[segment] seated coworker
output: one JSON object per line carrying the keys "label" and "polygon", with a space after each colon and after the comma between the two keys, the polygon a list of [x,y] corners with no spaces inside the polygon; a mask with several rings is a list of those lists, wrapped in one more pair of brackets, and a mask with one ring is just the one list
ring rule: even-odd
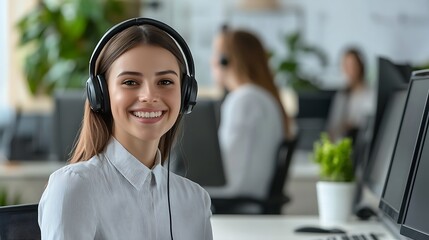
{"label": "seated coworker", "polygon": [[[195,100],[196,92],[195,88],[189,102],[181,89],[185,83],[185,75],[189,74],[181,50],[172,38],[176,39],[184,52],[184,43],[177,40],[180,36],[172,35],[163,24],[150,19],[135,19],[116,32],[109,32],[112,37],[102,44],[105,34],[90,61],[90,78],[87,83],[90,98],[86,101],[83,123],[79,138],[69,165],[62,168],[52,174],[39,204],[39,223],[43,239],[170,239],[195,240],[212,239],[210,219],[210,198],[206,191],[198,185],[186,179],[169,172],[162,164],[166,161],[178,127],[184,113],[188,112],[187,103]],[[98,93],[108,102],[96,102],[92,99],[97,79],[107,88]],[[192,58],[186,55],[188,65]]]}
{"label": "seated coworker", "polygon": [[281,141],[286,138],[292,139],[294,135],[291,118],[288,117],[283,107],[268,64],[268,56],[260,40],[252,33],[241,30],[232,30],[224,29],[215,39],[213,46],[212,68],[215,81],[228,92],[221,106],[221,117],[219,129],[219,139],[227,182],[225,187],[205,187],[212,198],[231,198],[239,196],[247,196],[261,199],[267,196],[271,179],[274,173],[276,152]]}
{"label": "seated coworker", "polygon": [[358,132],[366,123],[368,117],[372,115],[374,110],[374,93],[367,85],[365,79],[365,67],[362,55],[358,49],[354,48],[348,48],[344,53],[342,59],[342,69],[345,75],[346,87],[335,94],[329,113],[327,130],[331,139],[335,141],[345,137],[355,138]]}

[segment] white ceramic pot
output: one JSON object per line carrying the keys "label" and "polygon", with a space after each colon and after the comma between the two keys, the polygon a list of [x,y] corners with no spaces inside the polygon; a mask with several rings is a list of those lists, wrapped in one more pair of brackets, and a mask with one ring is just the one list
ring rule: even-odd
{"label": "white ceramic pot", "polygon": [[317,188],[317,195],[319,216],[320,224],[327,227],[337,226],[343,224],[349,220],[352,215],[352,211],[353,203],[355,195],[356,184],[353,182],[350,183],[346,182],[337,182],[319,181],[316,186]]}

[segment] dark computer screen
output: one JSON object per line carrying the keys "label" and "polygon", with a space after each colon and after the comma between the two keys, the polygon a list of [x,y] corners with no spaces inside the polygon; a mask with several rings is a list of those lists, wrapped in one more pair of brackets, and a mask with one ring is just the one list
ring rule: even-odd
{"label": "dark computer screen", "polygon": [[178,137],[178,142],[172,152],[172,170],[176,173],[185,177],[203,186],[223,186],[226,182],[218,138],[218,124],[217,101],[209,99],[199,99],[197,104],[191,114],[184,116],[183,135]]}
{"label": "dark computer screen", "polygon": [[5,240],[14,239],[39,240],[41,239],[40,229],[38,223],[38,204],[29,204],[27,205],[18,205],[12,206],[0,207],[0,239],[7,239]]}
{"label": "dark computer screen", "polygon": [[69,158],[79,131],[83,117],[84,111],[84,105],[86,97],[83,90],[57,92],[54,97],[54,101],[55,105],[53,115],[53,127],[54,125],[52,151],[56,155],[52,158],[59,161],[67,161]]}
{"label": "dark computer screen", "polygon": [[[400,233],[408,238],[416,240],[429,239],[429,224],[428,226],[429,218],[429,193],[428,189],[429,177],[429,134],[427,133],[428,127],[427,117],[425,121],[421,126],[420,131],[423,132],[420,145],[420,149],[416,149],[416,166],[413,173],[412,182],[408,196],[404,218]],[[429,108],[427,104],[425,108]]]}
{"label": "dark computer screen", "polygon": [[380,125],[379,132],[376,139],[374,139],[374,148],[371,155],[365,170],[364,183],[372,192],[376,196],[380,198],[382,193],[386,176],[392,157],[396,137],[398,133],[401,117],[404,109],[407,93],[407,89],[403,90],[397,91],[392,94],[388,100],[386,106]]}
{"label": "dark computer screen", "polygon": [[413,76],[409,85],[405,108],[403,112],[400,125],[399,130],[386,179],[379,207],[384,213],[398,223],[402,221],[404,211],[405,203],[403,200],[407,193],[409,185],[409,173],[413,166],[413,156],[415,147],[419,142],[417,141],[421,122],[425,114],[424,111],[427,98],[427,94],[429,89],[429,77],[423,77],[419,76]]}
{"label": "dark computer screen", "polygon": [[376,137],[381,123],[382,116],[389,98],[394,91],[401,89],[406,88],[409,82],[412,71],[411,65],[394,63],[393,62],[385,58],[380,57],[378,60],[378,68],[377,87],[376,110],[374,122],[373,127],[373,142]]}

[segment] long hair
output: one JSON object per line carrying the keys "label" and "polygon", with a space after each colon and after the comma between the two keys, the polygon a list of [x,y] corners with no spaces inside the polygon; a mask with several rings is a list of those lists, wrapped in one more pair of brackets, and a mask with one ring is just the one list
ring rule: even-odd
{"label": "long hair", "polygon": [[223,39],[223,53],[228,57],[228,66],[234,73],[238,77],[246,78],[252,81],[252,83],[261,87],[269,92],[274,97],[282,111],[283,115],[283,123],[286,137],[290,139],[293,135],[291,127],[292,123],[292,119],[287,114],[282,103],[277,87],[274,82],[274,77],[269,66],[269,62],[268,55],[259,39],[254,34],[244,30],[230,30],[226,28],[222,31]]}
{"label": "long hair", "polygon": [[[181,77],[181,84],[183,84],[183,75],[186,74],[186,65],[181,51],[173,39],[168,34],[156,27],[149,25],[143,25],[141,26],[133,26],[126,29],[117,34],[111,39],[107,43],[102,50],[100,55],[97,60],[96,65],[96,74],[108,75],[110,68],[114,61],[127,51],[141,44],[156,46],[166,49],[174,55],[178,61]],[[112,134],[113,122],[113,117],[111,113],[102,114],[93,112],[90,108],[88,100],[86,100],[83,119],[79,136],[74,148],[71,158],[69,162],[74,163],[82,161],[86,161],[103,151],[107,144]],[[183,115],[180,112],[177,120],[170,130],[165,133],[161,138],[158,147],[160,149],[162,157],[162,163],[166,160],[175,139]]]}

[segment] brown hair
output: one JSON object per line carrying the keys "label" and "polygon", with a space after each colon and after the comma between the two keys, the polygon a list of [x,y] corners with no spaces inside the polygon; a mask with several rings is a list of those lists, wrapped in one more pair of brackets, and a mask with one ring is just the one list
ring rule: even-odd
{"label": "brown hair", "polygon": [[230,30],[226,28],[222,31],[223,41],[223,47],[222,51],[228,60],[228,65],[236,75],[238,77],[243,77],[251,80],[255,84],[266,90],[275,98],[283,112],[283,118],[285,134],[286,138],[293,138],[292,128],[291,130],[292,119],[287,114],[284,108],[277,88],[274,82],[274,77],[269,66],[268,60],[268,55],[259,39],[253,34],[244,30]]}
{"label": "brown hair", "polygon": [[[96,65],[96,75],[101,74],[107,76],[111,66],[115,60],[127,51],[141,44],[156,46],[164,48],[173,54],[176,58],[178,62],[181,76],[186,75],[186,65],[181,51],[173,39],[165,32],[156,27],[149,25],[144,25],[140,26],[133,26],[126,29],[117,34],[111,39],[107,43],[102,50],[100,55],[97,60]],[[79,136],[73,151],[70,163],[74,163],[88,160],[94,156],[102,152],[106,146],[112,134],[113,122],[113,117],[111,113],[102,114],[93,112],[90,108],[88,99],[85,104],[84,116]],[[171,129],[161,137],[160,141],[158,146],[161,152],[163,164],[169,154],[179,128],[182,117],[180,112],[177,120]],[[183,84],[183,76],[180,83]]]}

